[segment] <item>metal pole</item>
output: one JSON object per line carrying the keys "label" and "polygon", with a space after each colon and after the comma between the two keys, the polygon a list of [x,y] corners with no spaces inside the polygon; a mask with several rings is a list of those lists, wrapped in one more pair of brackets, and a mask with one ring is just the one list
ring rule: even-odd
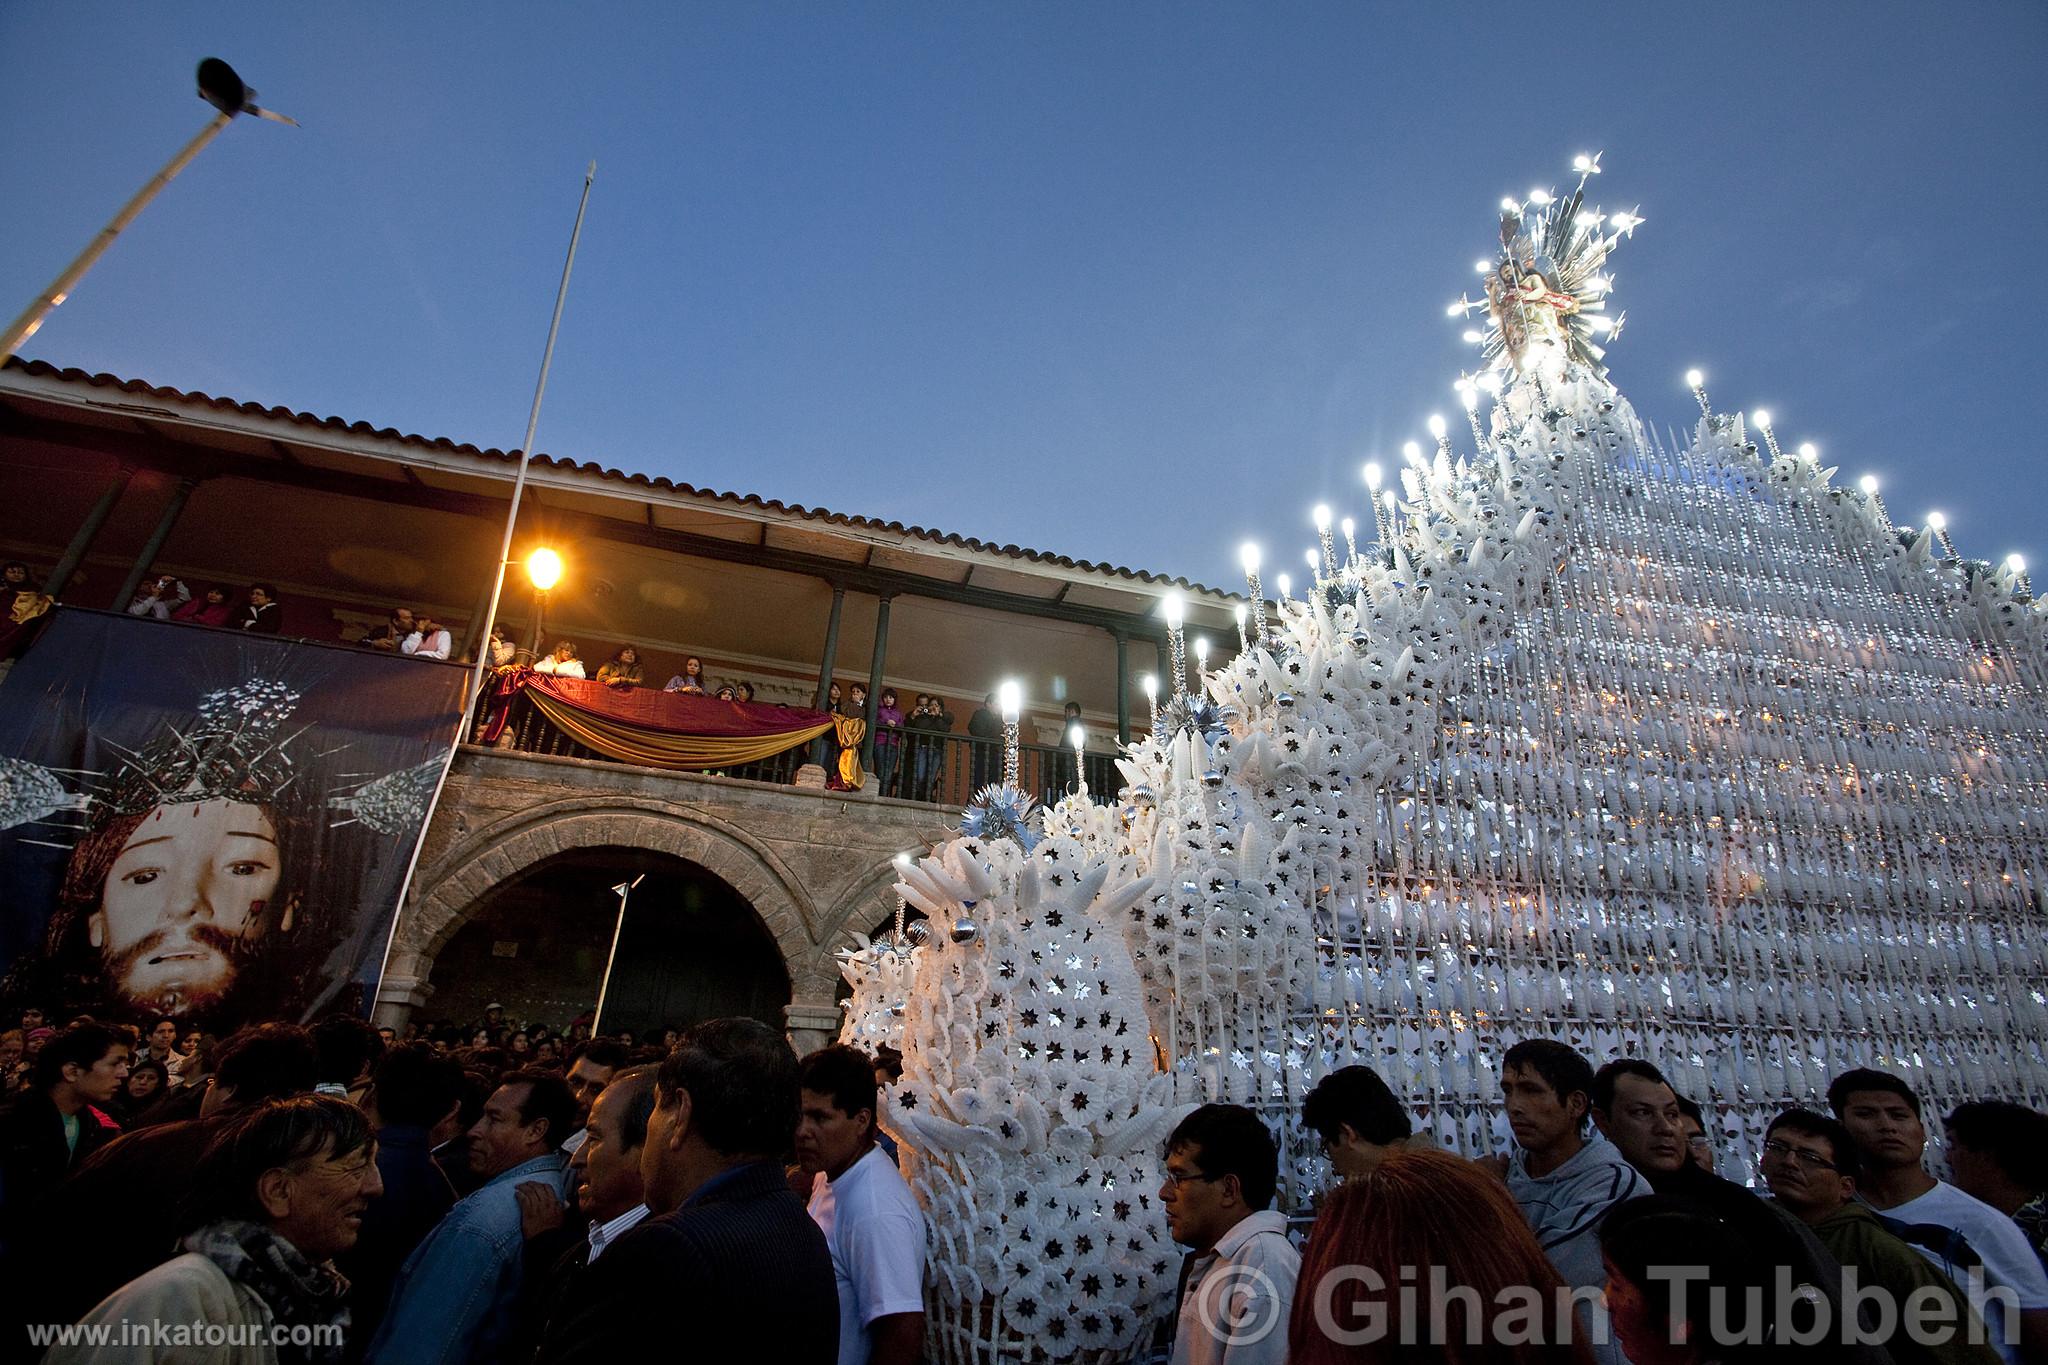
{"label": "metal pole", "polygon": [[129,573],[110,604],[110,609],[121,610],[126,608],[137,591],[144,576],[157,557],[199,481],[195,478],[185,477],[178,481],[155,528],[139,554]]}
{"label": "metal pole", "polygon": [[42,591],[53,598],[58,598],[79,566],[85,554],[135,473],[131,466],[122,466],[116,474],[113,482],[95,503],[43,585]]}
{"label": "metal pole", "polygon": [[601,1024],[610,982],[622,933],[630,892],[644,879],[645,873],[635,877],[631,883],[623,883],[613,889],[619,894],[620,903],[614,935],[600,987],[600,992],[593,1016],[591,1033],[593,1037],[601,1035]]}
{"label": "metal pole", "polygon": [[[507,521],[503,543],[493,577],[493,584],[485,617],[487,622],[496,616],[519,505],[549,367],[595,169],[594,159],[589,166],[548,336]],[[455,728],[432,796],[427,805],[399,891],[378,976],[379,991],[394,946],[410,888],[433,816],[436,812],[473,706],[481,687],[489,651],[480,648],[466,691],[454,718]]]}
{"label": "metal pole", "polygon": [[[517,517],[526,479],[547,379],[585,213],[595,173],[595,160],[589,164],[548,334],[515,480],[500,550],[495,567],[493,585],[484,618],[487,623],[496,619],[516,526]],[[489,651],[480,650],[472,672],[468,695],[475,697],[481,688]]]}
{"label": "metal pole", "polygon": [[141,211],[209,142],[231,123],[234,115],[224,112],[217,115],[128,202],[73,262],[54,281],[0,337],[0,361],[11,354],[40,328],[48,313],[65,301],[70,292]]}

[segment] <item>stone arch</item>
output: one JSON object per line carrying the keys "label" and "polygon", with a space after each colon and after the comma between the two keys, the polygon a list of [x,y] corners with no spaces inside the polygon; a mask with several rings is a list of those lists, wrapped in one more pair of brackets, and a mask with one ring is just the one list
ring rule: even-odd
{"label": "stone arch", "polygon": [[892,888],[899,876],[892,863],[885,861],[865,874],[848,889],[822,918],[824,930],[819,937],[820,949],[829,957],[840,949],[854,947],[853,932],[862,932],[894,913],[897,898]]}
{"label": "stone arch", "polygon": [[751,905],[781,951],[795,1001],[829,999],[837,973],[817,937],[818,909],[791,869],[775,852],[733,824],[694,808],[636,797],[629,803],[607,797],[581,797],[545,803],[472,831],[451,846],[419,877],[397,927],[378,1001],[404,1011],[425,1001],[432,962],[454,933],[482,908],[493,888],[563,853],[585,848],[622,847],[666,854],[694,864],[722,880]]}

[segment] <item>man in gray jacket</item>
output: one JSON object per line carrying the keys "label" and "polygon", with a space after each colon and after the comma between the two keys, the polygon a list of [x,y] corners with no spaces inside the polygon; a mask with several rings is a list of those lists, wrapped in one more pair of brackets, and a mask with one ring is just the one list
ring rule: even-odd
{"label": "man in gray jacket", "polygon": [[[1511,1047],[1503,1058],[1502,1091],[1518,1151],[1512,1156],[1493,1159],[1554,1268],[1586,1307],[1582,1325],[1595,1327],[1603,1313],[1599,1292],[1606,1279],[1597,1230],[1608,1210],[1621,1201],[1652,1193],[1648,1184],[1611,1143],[1587,1128],[1594,1071],[1587,1059],[1561,1041],[1530,1038]],[[1618,1348],[1610,1343],[1595,1345],[1595,1356],[1604,1362],[1622,1362]],[[1602,1344],[1609,1335],[1603,1330],[1590,1339]]]}

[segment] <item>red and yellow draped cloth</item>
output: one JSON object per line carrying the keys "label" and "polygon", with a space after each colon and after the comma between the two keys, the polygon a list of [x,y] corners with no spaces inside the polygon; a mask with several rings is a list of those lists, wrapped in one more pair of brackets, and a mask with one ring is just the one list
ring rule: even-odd
{"label": "red and yellow draped cloth", "polygon": [[566,736],[598,753],[624,763],[668,769],[703,769],[735,766],[768,758],[834,730],[834,717],[823,712],[765,704],[721,701],[709,696],[615,687],[597,682],[538,674],[524,667],[501,670],[489,685],[489,719],[480,738],[487,743],[496,741],[507,726],[514,698],[522,698]]}

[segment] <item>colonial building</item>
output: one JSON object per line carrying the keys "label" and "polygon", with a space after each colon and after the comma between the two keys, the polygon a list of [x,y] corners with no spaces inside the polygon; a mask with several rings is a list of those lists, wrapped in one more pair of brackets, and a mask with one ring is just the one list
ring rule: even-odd
{"label": "colonial building", "polygon": [[[807,1046],[838,1027],[836,950],[893,915],[889,855],[921,848],[951,821],[980,772],[965,729],[999,678],[1017,678],[1025,694],[1025,782],[1049,794],[1073,784],[1063,707],[1077,702],[1088,737],[1090,786],[1113,791],[1112,745],[1147,723],[1139,677],[1164,670],[1161,596],[1176,588],[1187,597],[1189,623],[1227,656],[1238,644],[1228,595],[1150,573],[540,455],[533,458],[498,623],[522,650],[571,640],[592,669],[630,644],[654,688],[698,657],[709,684],[749,682],[762,702],[822,706],[829,681],[865,685],[940,698],[951,719],[924,789],[830,793],[793,784],[803,750],[720,774],[622,765],[527,717],[492,746],[463,745],[411,879],[379,999],[380,1017],[465,1020],[496,998],[513,1014],[561,1025],[593,1005],[620,905],[611,888],[646,874],[629,901],[607,1020],[642,1029],[735,1011],[788,1022]],[[459,658],[479,648],[517,454],[11,359],[0,373],[0,554],[23,562],[67,606],[122,610],[147,578],[173,574],[190,591],[268,583],[282,602],[284,634],[324,642],[356,640],[401,604],[451,626]],[[564,559],[561,583],[538,594],[517,564],[543,546]]]}

